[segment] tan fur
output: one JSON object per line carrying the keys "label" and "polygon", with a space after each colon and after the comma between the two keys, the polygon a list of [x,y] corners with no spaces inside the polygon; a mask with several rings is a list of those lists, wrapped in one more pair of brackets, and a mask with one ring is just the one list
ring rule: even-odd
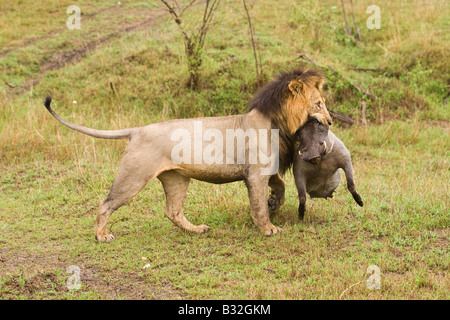
{"label": "tan fur", "polygon": [[[298,129],[304,125],[309,116],[316,118],[325,125],[331,124],[332,120],[328,112],[325,113],[318,109],[314,103],[312,97],[316,98],[318,97],[326,110],[325,101],[320,92],[323,85],[323,79],[315,77],[307,83],[302,81],[294,80],[290,82],[288,87],[292,94],[292,96],[288,98],[285,108],[287,127],[291,134],[295,133]],[[300,108],[297,106],[309,106],[306,108]]]}
{"label": "tan fur", "polygon": [[[277,208],[284,202],[284,182],[278,173],[271,175],[262,175],[260,170],[268,165],[250,164],[248,158],[244,164],[235,164],[174,163],[171,154],[177,142],[170,139],[175,130],[182,128],[194,135],[194,121],[201,121],[204,130],[213,129],[220,131],[225,138],[227,129],[258,130],[263,129],[270,133],[272,129],[280,129],[280,160],[292,164],[292,155],[287,152],[290,138],[297,129],[306,122],[308,115],[316,117],[325,123],[332,122],[325,105],[319,109],[313,104],[321,97],[319,89],[322,78],[318,79],[299,80],[281,89],[286,90],[288,97],[282,103],[283,107],[272,112],[269,105],[265,109],[255,105],[248,114],[234,116],[173,120],[142,127],[111,131],[101,131],[71,124],[57,116],[50,107],[51,97],[46,98],[45,106],[60,122],[72,129],[96,137],[117,139],[124,138],[129,139],[117,176],[107,197],[100,203],[96,223],[95,237],[99,241],[108,241],[114,238],[107,230],[106,225],[111,214],[143,188],[148,182],[156,177],[162,182],[166,197],[166,206],[165,215],[177,226],[185,230],[201,233],[209,232],[209,227],[205,225],[195,226],[184,217],[183,204],[191,178],[212,183],[225,183],[244,180],[247,186],[253,220],[257,227],[267,236],[275,234],[283,230],[273,225],[269,220],[267,200],[268,185],[272,190],[273,199],[278,199]],[[245,148],[247,156],[249,151],[246,143]],[[270,134],[267,142],[270,146]],[[281,157],[291,157],[286,160]]]}

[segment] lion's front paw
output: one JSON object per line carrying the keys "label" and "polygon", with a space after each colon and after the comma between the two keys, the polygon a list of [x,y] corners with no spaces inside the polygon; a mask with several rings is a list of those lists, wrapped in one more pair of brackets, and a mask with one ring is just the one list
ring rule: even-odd
{"label": "lion's front paw", "polygon": [[278,233],[282,233],[283,231],[283,229],[275,226],[274,225],[273,225],[268,226],[264,231],[264,235],[266,236],[270,236],[274,235]]}
{"label": "lion's front paw", "polygon": [[208,232],[210,231],[210,227],[206,225],[199,225],[198,227],[197,225],[195,232],[200,233],[198,234],[203,234]]}
{"label": "lion's front paw", "polygon": [[99,242],[108,242],[116,238],[111,234],[97,234],[99,235],[95,235],[95,239]]}

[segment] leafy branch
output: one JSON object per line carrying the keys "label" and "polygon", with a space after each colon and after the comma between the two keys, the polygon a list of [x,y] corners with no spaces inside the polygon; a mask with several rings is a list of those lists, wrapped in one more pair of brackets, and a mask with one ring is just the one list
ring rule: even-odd
{"label": "leafy branch", "polygon": [[189,74],[189,87],[192,89],[198,89],[200,78],[200,69],[202,62],[202,56],[206,35],[212,23],[213,16],[221,0],[206,0],[200,27],[197,30],[190,33],[184,28],[183,19],[183,15],[187,9],[193,6],[198,0],[192,0],[182,7],[177,0],[170,1],[161,0],[176,23],[182,35],[186,54]]}

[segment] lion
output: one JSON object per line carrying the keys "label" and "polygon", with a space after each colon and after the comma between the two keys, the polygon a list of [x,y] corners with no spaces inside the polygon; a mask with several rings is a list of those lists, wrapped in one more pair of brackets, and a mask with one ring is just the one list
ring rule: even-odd
{"label": "lion", "polygon": [[[93,137],[107,139],[129,139],[116,177],[106,198],[100,202],[95,225],[95,239],[100,242],[105,242],[115,239],[113,235],[107,232],[107,223],[112,213],[143,189],[148,182],[157,177],[161,182],[166,196],[165,216],[182,229],[200,234],[208,232],[210,228],[205,225],[195,225],[186,219],[183,212],[183,205],[191,178],[218,184],[244,180],[247,187],[252,217],[255,224],[265,236],[269,236],[282,232],[281,228],[275,226],[270,222],[267,198],[268,185],[272,189],[272,199],[276,199],[280,206],[284,201],[284,182],[281,177],[292,164],[293,160],[295,132],[311,117],[327,125],[332,122],[321,93],[324,77],[319,71],[297,69],[292,71],[281,73],[276,79],[262,87],[250,102],[249,112],[245,114],[220,117],[211,117],[171,120],[146,126],[115,130],[98,130],[70,123],[58,116],[50,106],[52,100],[50,96],[46,97],[44,104],[48,111],[60,122],[71,129]],[[225,136],[227,139],[226,143],[219,140]],[[192,147],[192,135],[194,142]]]}

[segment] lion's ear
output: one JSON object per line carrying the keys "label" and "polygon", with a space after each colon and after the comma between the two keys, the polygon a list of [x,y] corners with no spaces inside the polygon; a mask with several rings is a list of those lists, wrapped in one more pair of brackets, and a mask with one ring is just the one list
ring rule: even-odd
{"label": "lion's ear", "polygon": [[322,91],[324,83],[325,82],[323,78],[319,77],[316,82],[315,87],[320,91]]}
{"label": "lion's ear", "polygon": [[302,93],[304,93],[304,88],[305,84],[302,82],[297,80],[293,80],[289,83],[288,87],[291,92],[294,96],[299,95]]}

